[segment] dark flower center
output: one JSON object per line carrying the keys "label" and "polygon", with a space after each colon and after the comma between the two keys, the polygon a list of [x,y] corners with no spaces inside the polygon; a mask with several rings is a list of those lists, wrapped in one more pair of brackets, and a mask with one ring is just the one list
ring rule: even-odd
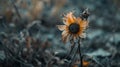
{"label": "dark flower center", "polygon": [[80,25],[76,23],[72,23],[69,27],[69,31],[74,34],[78,33],[80,28],[79,26]]}

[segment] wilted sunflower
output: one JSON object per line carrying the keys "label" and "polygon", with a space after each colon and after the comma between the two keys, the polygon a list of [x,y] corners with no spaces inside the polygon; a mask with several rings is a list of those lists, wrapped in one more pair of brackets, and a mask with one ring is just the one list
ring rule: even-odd
{"label": "wilted sunflower", "polygon": [[62,34],[62,39],[65,44],[68,40],[72,39],[75,40],[79,38],[85,38],[85,32],[84,32],[86,29],[88,25],[88,21],[84,19],[83,19],[80,17],[76,17],[74,16],[74,12],[70,12],[66,14],[63,18],[63,23],[66,25],[57,25],[58,29],[62,31],[63,31]]}

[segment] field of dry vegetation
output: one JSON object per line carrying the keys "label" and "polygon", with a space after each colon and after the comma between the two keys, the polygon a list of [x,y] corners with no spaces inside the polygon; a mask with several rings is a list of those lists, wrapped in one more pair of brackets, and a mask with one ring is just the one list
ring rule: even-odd
{"label": "field of dry vegetation", "polygon": [[[70,42],[64,43],[63,44],[61,33],[56,26],[56,25],[60,25],[63,24],[63,15],[69,13],[70,11],[74,11],[75,12],[75,16],[79,16],[87,7],[88,9],[89,15],[88,19],[89,23],[89,25],[86,31],[86,38],[82,39],[82,43],[80,46],[80,48],[83,60],[83,67],[120,67],[120,0],[0,0],[0,67],[81,67],[79,55],[79,52],[76,52],[76,55],[73,60],[74,51],[69,55],[72,46]],[[73,51],[77,50],[77,46],[76,45]]]}

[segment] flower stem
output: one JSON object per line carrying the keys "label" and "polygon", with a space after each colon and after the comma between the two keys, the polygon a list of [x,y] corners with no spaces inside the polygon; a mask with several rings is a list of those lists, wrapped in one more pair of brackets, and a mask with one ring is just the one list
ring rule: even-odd
{"label": "flower stem", "polygon": [[72,60],[69,65],[71,65],[68,67],[72,67],[71,66],[75,59],[78,49],[78,47],[77,47],[71,59]]}
{"label": "flower stem", "polygon": [[78,45],[78,50],[80,58],[81,64],[81,66],[79,67],[83,67],[83,62],[82,61],[83,57],[82,57],[80,48],[81,42],[81,40],[79,38]]}
{"label": "flower stem", "polygon": [[73,43],[72,47],[71,45],[71,50],[70,51],[67,55],[66,57],[65,55],[65,58],[69,58],[67,57],[70,56],[73,51],[73,50],[75,47],[75,43]]}

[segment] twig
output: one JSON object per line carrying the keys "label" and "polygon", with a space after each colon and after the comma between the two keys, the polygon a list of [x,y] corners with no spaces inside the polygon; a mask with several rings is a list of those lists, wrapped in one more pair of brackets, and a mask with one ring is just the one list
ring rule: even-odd
{"label": "twig", "polygon": [[31,65],[29,64],[27,64],[20,60],[16,59],[16,57],[14,57],[15,55],[5,44],[4,46],[2,42],[0,42],[1,46],[3,46],[3,49],[9,53],[12,55],[10,55],[12,59],[24,65],[29,66]]}
{"label": "twig", "polygon": [[17,7],[14,2],[14,0],[9,0],[13,6],[15,10],[17,15],[18,15],[18,16],[21,21],[21,17]]}

